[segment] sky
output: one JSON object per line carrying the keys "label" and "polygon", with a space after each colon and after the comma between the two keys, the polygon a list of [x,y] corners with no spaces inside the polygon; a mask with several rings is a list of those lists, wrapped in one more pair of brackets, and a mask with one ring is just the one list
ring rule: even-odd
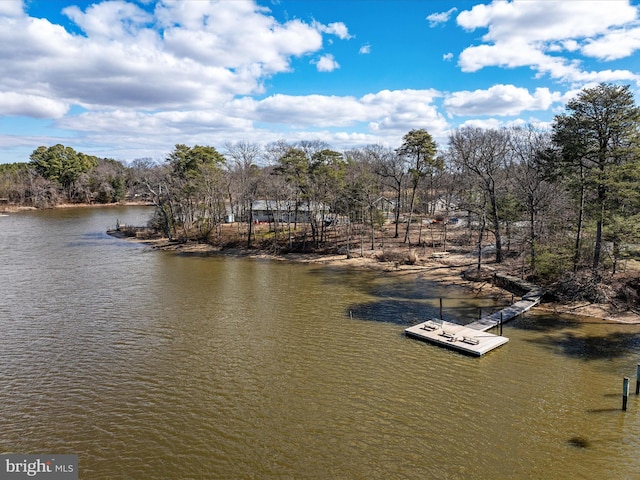
{"label": "sky", "polygon": [[83,153],[129,162],[137,158],[151,158],[161,163],[176,144],[213,146],[224,154],[226,144],[241,142],[263,145],[277,141],[324,141],[337,151],[377,144],[397,148],[411,129],[426,129],[443,149],[452,130],[466,126],[498,128],[531,123],[545,129],[581,89],[603,82],[630,85],[637,100],[640,96],[640,0],[501,0],[487,1],[393,0],[0,0],[0,163],[26,162],[35,148],[61,143]]}

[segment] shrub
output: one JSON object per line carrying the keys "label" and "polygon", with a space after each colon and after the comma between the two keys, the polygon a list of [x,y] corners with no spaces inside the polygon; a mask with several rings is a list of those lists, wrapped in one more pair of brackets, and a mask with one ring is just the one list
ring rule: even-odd
{"label": "shrub", "polygon": [[552,248],[551,246],[540,246],[536,255],[535,278],[544,283],[552,283],[560,279],[563,274],[572,269],[571,253],[561,247]]}

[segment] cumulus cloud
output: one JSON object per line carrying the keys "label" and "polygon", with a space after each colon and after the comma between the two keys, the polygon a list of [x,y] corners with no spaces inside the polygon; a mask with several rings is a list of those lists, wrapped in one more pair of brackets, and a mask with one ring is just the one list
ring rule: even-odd
{"label": "cumulus cloud", "polygon": [[607,34],[597,38],[588,40],[586,44],[581,50],[584,55],[608,61],[614,60],[627,57],[631,55],[636,51],[640,49],[640,28],[621,29],[615,30]]}
{"label": "cumulus cloud", "polygon": [[[360,97],[312,95],[301,96],[271,95],[258,101],[251,96],[264,93],[262,82],[274,74],[292,71],[293,58],[319,55],[323,48],[323,36],[329,35],[342,40],[353,38],[344,23],[336,22],[327,25],[295,19],[279,23],[267,9],[251,1],[218,2],[205,0],[194,2],[159,0],[152,10],[140,8],[141,2],[115,1],[93,3],[86,8],[68,7],[63,12],[78,29],[72,32],[46,19],[31,18],[24,13],[22,2],[0,2],[0,67],[0,114],[55,119],[55,128],[73,130],[97,147],[107,139],[119,145],[111,151],[137,151],[142,136],[152,157],[174,143],[210,143],[212,137],[219,141],[235,141],[245,133],[255,141],[274,141],[282,137],[277,128],[262,129],[260,125],[294,126],[292,141],[298,130],[304,139],[313,131],[325,141],[376,143],[390,135],[400,138],[409,128],[429,128],[443,133],[448,125],[432,101],[438,94],[433,91],[385,91]],[[328,72],[341,67],[331,53],[322,53],[314,62],[319,71]],[[72,106],[80,107],[82,114],[68,114]],[[370,44],[363,44],[360,54],[370,53]]]}
{"label": "cumulus cloud", "polygon": [[[163,160],[176,143],[197,144],[210,144],[213,137],[221,146],[225,142],[234,142],[243,137],[260,144],[277,141],[286,136],[287,141],[314,140],[324,141],[339,148],[357,147],[368,144],[381,144],[394,147],[408,130],[415,128],[426,128],[441,145],[445,142],[449,126],[438,110],[435,101],[441,94],[432,90],[384,90],[360,97],[312,95],[300,96],[275,94],[260,100],[248,96],[230,100],[218,110],[206,110],[146,112],[125,109],[90,111],[74,116],[66,116],[56,122],[56,127],[73,129],[82,132],[83,139],[92,144],[92,153],[117,158],[119,154],[127,158],[150,157]],[[65,139],[32,139],[30,145],[64,143]],[[117,140],[117,146],[105,145],[105,138]],[[141,148],[140,137],[144,137],[144,148]],[[259,125],[270,125],[266,129]]]}
{"label": "cumulus cloud", "polygon": [[249,118],[260,123],[266,122],[301,128],[311,127],[348,126],[367,119],[362,105],[355,97],[348,97],[316,95],[295,96],[279,94],[275,94],[259,101],[248,98],[241,99],[233,102],[232,110],[238,112],[239,116]]}
{"label": "cumulus cloud", "polygon": [[228,110],[244,118],[249,118],[259,123],[265,122],[286,125],[295,125],[302,128],[310,126],[324,127],[335,126],[340,127],[351,126],[362,123],[371,125],[376,130],[393,127],[399,129],[416,128],[420,125],[426,125],[437,130],[443,129],[446,123],[437,110],[434,100],[440,96],[438,92],[431,90],[384,90],[377,93],[365,95],[359,98],[348,96],[334,96],[316,95],[296,96],[277,94],[258,101],[248,97],[232,101]]}
{"label": "cumulus cloud", "polygon": [[[219,141],[237,141],[245,132],[251,135],[252,141],[266,143],[280,139],[277,126],[287,129],[287,139],[291,141],[299,140],[320,139],[329,143],[339,142],[343,145],[357,145],[382,142],[391,137],[396,141],[411,128],[426,128],[436,138],[444,138],[448,125],[434,102],[441,95],[433,90],[384,90],[359,97],[343,96],[310,95],[300,96],[275,94],[259,100],[247,96],[230,100],[218,109],[182,111],[170,110],[159,112],[145,112],[121,109],[105,111],[89,111],[75,116],[65,117],[56,123],[56,127],[72,129],[83,132],[89,138],[93,138],[94,132],[118,134],[120,144],[134,147],[142,135],[150,144],[167,145],[171,147],[175,143],[210,143],[212,135]],[[273,126],[269,131],[262,130],[259,126],[265,124]],[[362,127],[360,132],[353,131],[354,127]]]}
{"label": "cumulus cloud", "polygon": [[[519,1],[506,2],[497,0],[488,5],[480,4],[457,15],[457,23],[466,30],[487,29],[487,33],[482,36],[482,44],[468,47],[460,55],[459,65],[464,72],[474,72],[486,67],[495,66],[510,68],[529,66],[539,73],[548,75],[552,78],[570,82],[582,82],[584,76],[598,75],[597,72],[582,72],[580,62],[549,53],[574,52],[580,50],[583,54],[609,60],[630,55],[640,44],[633,29],[627,30],[630,35],[623,36],[623,26],[630,25],[637,21],[638,11],[626,1],[615,2],[598,0],[587,2],[541,2]],[[637,75],[625,70],[618,70],[601,76],[619,80],[640,79]]]}
{"label": "cumulus cloud", "polygon": [[532,95],[527,89],[509,85],[496,85],[486,90],[464,91],[455,92],[447,97],[444,102],[445,107],[448,113],[459,116],[479,116],[492,115],[505,116],[518,115],[525,111],[549,109],[554,102],[558,102],[561,98],[561,94],[557,92],[550,92],[548,88],[537,88]]}
{"label": "cumulus cloud", "polygon": [[[446,118],[477,116],[476,125],[490,127],[506,124],[527,111],[551,111],[569,98],[547,88],[528,88],[501,84],[486,88],[443,94],[433,89],[406,89],[382,90],[364,95],[285,95],[268,91],[272,77],[293,72],[297,65],[312,63],[320,73],[340,68],[331,43],[355,38],[343,22],[323,23],[298,19],[276,20],[269,9],[249,0],[217,1],[155,0],[152,6],[144,0],[89,1],[86,7],[68,7],[62,11],[73,24],[69,30],[46,19],[28,17],[22,0],[0,0],[0,115],[55,119],[55,127],[74,131],[93,146],[109,142],[119,146],[104,150],[106,155],[140,151],[139,156],[163,156],[175,143],[206,144],[250,138],[252,142],[266,143],[285,137],[290,141],[316,139],[342,146],[397,142],[409,129],[426,128],[441,144],[451,127]],[[635,72],[612,69],[587,71],[577,59],[580,54],[606,61],[625,57],[640,47],[635,12],[626,2],[522,2],[517,0],[479,5],[457,15],[458,26],[470,31],[483,30],[473,34],[477,41],[459,54],[459,65],[464,72],[475,72],[490,66],[506,68],[531,67],[537,77],[544,75],[569,82],[572,89],[605,81],[637,81]],[[453,9],[426,17],[432,27],[449,21],[458,10]],[[370,44],[364,42],[357,53],[364,55],[372,53]],[[66,139],[34,140],[34,144],[63,143]],[[443,61],[453,60],[454,52],[442,54]],[[141,151],[141,138],[147,151]],[[346,63],[346,52],[339,59]]]}
{"label": "cumulus cloud", "polygon": [[68,112],[69,108],[68,104],[48,98],[36,95],[23,94],[12,92],[0,92],[0,115],[14,115],[29,116],[35,118],[61,118]]}
{"label": "cumulus cloud", "polygon": [[464,122],[460,124],[459,128],[464,128],[469,127],[469,128],[492,129],[499,129],[505,127],[506,125],[503,121],[493,118],[489,118],[485,119],[471,119]]}
{"label": "cumulus cloud", "polygon": [[187,130],[192,134],[202,134],[228,130],[242,131],[251,125],[250,121],[231,116],[219,111],[165,111],[152,113],[129,110],[118,109],[108,111],[86,112],[79,115],[66,118],[56,123],[58,127],[67,128],[83,132],[98,131],[117,134],[126,131],[135,136],[141,135],[150,136],[165,136],[178,135]]}
{"label": "cumulus cloud", "polygon": [[324,54],[320,59],[315,62],[318,72],[330,72],[341,67],[339,64],[334,58],[333,55],[329,54]]}
{"label": "cumulus cloud", "polygon": [[457,11],[457,7],[454,7],[445,12],[433,13],[426,17],[429,22],[429,27],[433,28],[439,25],[448,22],[451,15]]}
{"label": "cumulus cloud", "polygon": [[120,0],[90,5],[85,12],[76,6],[66,7],[62,12],[84,31],[86,35],[95,38],[100,37],[110,39],[126,39],[137,36],[144,26],[152,21],[153,17],[136,5]]}
{"label": "cumulus cloud", "polygon": [[[235,96],[262,93],[264,80],[275,74],[291,71],[291,59],[321,51],[324,33],[346,39],[350,37],[346,26],[339,22],[324,25],[296,20],[279,22],[264,8],[251,1],[220,2],[207,0],[188,2],[173,0],[160,0],[151,13],[130,2],[118,0],[92,4],[84,10],[74,6],[65,8],[63,12],[83,33],[74,34],[46,19],[31,18],[24,14],[22,1],[4,1],[0,2],[0,69],[0,91],[52,100],[36,112],[27,102],[13,102],[10,111],[19,114],[18,107],[24,105],[23,115],[40,117],[51,110],[51,118],[58,118],[61,110],[51,105],[76,104],[88,109],[140,108],[146,109],[215,107]],[[340,67],[331,54],[326,54],[316,63],[319,71],[330,71]]]}
{"label": "cumulus cloud", "polygon": [[23,15],[24,9],[23,0],[4,0],[0,2],[0,16],[15,17]]}
{"label": "cumulus cloud", "polygon": [[470,10],[461,12],[457,18],[458,24],[466,29],[488,28],[488,32],[483,36],[483,40],[496,42],[507,39],[520,38],[530,42],[589,37],[607,32],[609,28],[635,21],[637,14],[637,10],[626,1],[594,0],[587,2],[537,2],[517,0],[511,2],[495,1],[488,5],[481,4],[475,6]]}
{"label": "cumulus cloud", "polygon": [[318,31],[325,33],[334,35],[343,40],[347,40],[353,38],[352,35],[349,34],[347,26],[341,22],[336,22],[324,25],[318,22],[314,22],[313,25]]}

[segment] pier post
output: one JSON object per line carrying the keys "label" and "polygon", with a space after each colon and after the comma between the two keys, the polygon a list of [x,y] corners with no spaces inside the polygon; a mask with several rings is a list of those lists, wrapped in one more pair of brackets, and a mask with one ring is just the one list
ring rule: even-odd
{"label": "pier post", "polygon": [[638,364],[637,367],[637,371],[636,388],[635,393],[637,396],[640,392],[640,364]]}
{"label": "pier post", "polygon": [[623,391],[622,406],[622,410],[625,411],[627,410],[627,403],[629,391],[629,378],[625,377],[624,376],[623,383]]}
{"label": "pier post", "polygon": [[500,327],[499,332],[501,337],[503,333],[503,313],[501,310],[500,315]]}
{"label": "pier post", "polygon": [[[443,319],[443,306],[442,297],[440,297],[439,300],[439,317],[442,322]],[[639,367],[640,369],[640,364]]]}

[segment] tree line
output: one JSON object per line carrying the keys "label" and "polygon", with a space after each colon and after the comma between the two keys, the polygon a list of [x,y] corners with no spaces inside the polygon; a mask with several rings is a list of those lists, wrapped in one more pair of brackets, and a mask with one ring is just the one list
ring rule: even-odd
{"label": "tree line", "polygon": [[[152,224],[171,240],[220,241],[224,224],[232,217],[248,248],[256,241],[254,211],[257,202],[268,200],[273,210],[288,213],[270,219],[268,242],[275,248],[325,248],[356,236],[372,249],[388,235],[410,246],[421,242],[424,220],[441,225],[441,244],[447,242],[447,227],[455,218],[464,217],[467,241],[481,254],[486,242],[490,243],[496,264],[513,254],[525,259],[523,267],[531,275],[552,280],[567,272],[590,271],[596,278],[604,271],[615,272],[626,245],[638,243],[640,219],[640,112],[629,87],[605,83],[583,90],[567,104],[564,113],[557,115],[547,130],[530,125],[499,129],[464,127],[451,132],[446,145],[438,145],[424,128],[408,131],[398,149],[375,145],[338,152],[322,141],[274,142],[263,146],[247,142],[227,143],[222,152],[211,146],[177,145],[162,164],[141,158],[129,164],[82,154],[62,145],[36,148],[27,163],[0,165],[0,197],[17,204],[48,208],[62,202],[107,203],[140,198],[156,206]],[[306,213],[305,221],[300,220],[300,210]]]}

